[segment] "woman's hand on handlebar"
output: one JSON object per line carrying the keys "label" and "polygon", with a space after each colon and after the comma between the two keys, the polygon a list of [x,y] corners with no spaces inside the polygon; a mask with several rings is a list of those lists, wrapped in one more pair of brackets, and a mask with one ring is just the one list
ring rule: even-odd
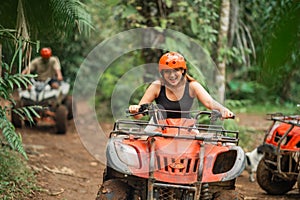
{"label": "woman's hand on handlebar", "polygon": [[140,110],[140,105],[130,105],[129,108],[129,113],[134,114],[139,112]]}
{"label": "woman's hand on handlebar", "polygon": [[234,113],[228,109],[227,108],[223,108],[225,109],[222,109],[221,114],[222,114],[222,118],[224,119],[228,119],[229,118],[234,119],[235,117]]}

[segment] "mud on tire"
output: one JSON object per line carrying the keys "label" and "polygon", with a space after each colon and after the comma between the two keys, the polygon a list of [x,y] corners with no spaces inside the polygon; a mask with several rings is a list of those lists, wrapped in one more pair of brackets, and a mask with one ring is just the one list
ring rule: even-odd
{"label": "mud on tire", "polygon": [[126,200],[129,198],[130,188],[126,183],[120,180],[115,179],[111,179],[104,182],[100,188],[97,194],[96,200],[109,200],[113,199],[120,200]]}
{"label": "mud on tire", "polygon": [[[63,103],[67,108],[68,112],[67,119],[69,120],[73,119],[74,115],[76,115],[77,108],[76,110],[76,104],[75,104],[72,96],[67,96],[63,102]],[[74,107],[73,105],[74,103]]]}
{"label": "mud on tire", "polygon": [[257,169],[256,175],[257,177],[257,181],[260,187],[268,193],[268,194],[277,195],[285,194],[286,193],[292,189],[296,181],[295,180],[289,181],[290,180],[285,180],[277,176],[274,177],[272,172],[271,169],[269,169],[265,162],[265,161],[264,157],[259,163]]}
{"label": "mud on tire", "polygon": [[298,191],[300,195],[300,171],[297,178]]}
{"label": "mud on tire", "polygon": [[242,194],[235,190],[221,190],[223,191],[219,191],[213,194],[213,198],[211,199],[216,200],[244,200],[244,196]]}
{"label": "mud on tire", "polygon": [[65,134],[67,130],[67,111],[68,113],[66,106],[62,105],[60,105],[57,109],[55,113],[56,127],[56,132],[59,134]]}

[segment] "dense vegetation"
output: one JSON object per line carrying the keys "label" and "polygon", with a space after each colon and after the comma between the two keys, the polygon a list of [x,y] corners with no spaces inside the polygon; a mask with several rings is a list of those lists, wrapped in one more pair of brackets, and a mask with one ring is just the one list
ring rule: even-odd
{"label": "dense vegetation", "polygon": [[29,197],[38,189],[36,186],[34,175],[30,168],[28,167],[26,162],[17,154],[10,149],[6,147],[2,147],[0,151],[0,180],[1,178],[0,187],[0,199],[4,200],[15,199],[24,199],[24,197]]}
{"label": "dense vegetation", "polygon": [[[131,1],[108,1],[102,4],[103,7],[111,8],[111,14],[101,12],[93,8],[95,22],[102,32],[104,37],[111,36],[116,32],[141,27],[157,26],[182,32],[195,40],[209,52],[216,64],[221,60],[226,60],[226,102],[231,108],[248,106],[267,103],[275,106],[284,105],[292,105],[295,109],[295,103],[298,103],[300,73],[298,69],[299,55],[300,18],[299,14],[300,4],[295,1],[286,0],[274,1],[246,1],[230,0],[230,23],[225,46],[218,50],[218,38],[222,5],[219,1],[204,1],[200,0],[180,1],[146,1],[133,0]],[[136,66],[143,63],[157,62],[161,51],[147,49],[133,54],[119,63],[115,62],[113,66],[107,70],[103,79],[107,82],[109,87],[99,87],[98,92],[98,102],[109,107],[112,90],[119,77],[129,70],[127,66]],[[155,69],[145,71],[146,76],[150,74],[155,75]],[[116,24],[115,28],[107,30],[112,23]],[[179,44],[172,40],[174,47]],[[135,97],[140,97],[142,92]],[[138,102],[137,98],[132,101]],[[97,41],[101,41],[100,37]]]}

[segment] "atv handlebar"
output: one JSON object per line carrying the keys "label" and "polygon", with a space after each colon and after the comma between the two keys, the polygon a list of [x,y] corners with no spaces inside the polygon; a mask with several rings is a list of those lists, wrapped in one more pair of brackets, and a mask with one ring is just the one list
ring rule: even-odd
{"label": "atv handlebar", "polygon": [[[211,121],[217,121],[217,120],[222,118],[222,114],[218,110],[206,111],[178,111],[161,109],[159,108],[155,105],[151,103],[147,103],[145,104],[141,104],[139,109],[138,112],[134,113],[130,113],[129,109],[126,110],[126,112],[129,116],[133,116],[141,114],[144,115],[148,115],[149,113],[149,111],[155,112],[159,111],[168,112],[172,112],[189,113],[196,113],[196,114],[193,118],[197,119],[201,116],[205,115],[209,115],[211,119]],[[232,119],[235,119],[235,115],[234,115],[228,118]]]}
{"label": "atv handlebar", "polygon": [[135,116],[140,114],[144,115],[148,115],[148,110],[151,104],[141,104],[139,109],[138,112],[134,113],[130,113],[129,109],[126,109],[126,114],[129,116]]}

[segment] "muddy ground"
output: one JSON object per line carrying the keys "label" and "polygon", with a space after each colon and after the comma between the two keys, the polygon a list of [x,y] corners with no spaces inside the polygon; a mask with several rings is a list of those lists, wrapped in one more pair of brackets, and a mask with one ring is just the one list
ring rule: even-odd
{"label": "muddy ground", "polygon": [[[22,134],[25,147],[29,157],[29,164],[36,174],[39,187],[42,188],[41,191],[35,193],[28,199],[39,200],[91,200],[95,199],[98,188],[101,183],[103,170],[105,166],[93,157],[86,149],[82,143],[76,129],[73,121],[69,121],[69,128],[67,134],[63,135],[59,135],[55,134],[53,128],[49,127],[27,128],[17,130]],[[300,198],[297,194],[297,188],[285,195],[281,196],[269,196],[258,186],[257,182],[248,182],[248,173],[244,172],[237,178],[236,188],[244,194],[246,200],[295,200]],[[237,119],[240,124],[250,126],[262,130],[265,126],[264,121],[264,116],[248,115],[238,115]],[[105,144],[99,140],[99,148],[105,149]],[[108,123],[106,131],[108,133],[112,125]]]}

